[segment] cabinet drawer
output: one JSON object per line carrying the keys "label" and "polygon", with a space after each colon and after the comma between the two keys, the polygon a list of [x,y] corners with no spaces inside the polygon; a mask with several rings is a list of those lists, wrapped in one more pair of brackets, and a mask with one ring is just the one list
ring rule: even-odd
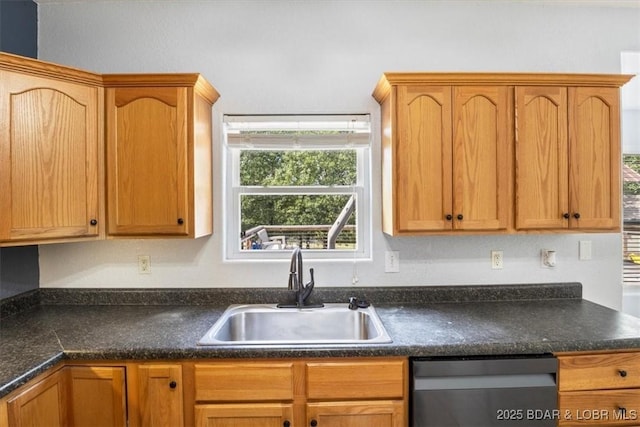
{"label": "cabinet drawer", "polygon": [[617,425],[631,425],[636,426],[640,425],[640,389],[627,389],[623,390],[608,390],[563,392],[559,393],[559,424],[564,426],[583,425],[596,425],[600,426]]}
{"label": "cabinet drawer", "polygon": [[232,426],[236,427],[249,426],[280,426],[293,424],[293,404],[266,403],[220,404],[195,405],[195,427],[223,426]]}
{"label": "cabinet drawer", "polygon": [[307,395],[309,399],[370,399],[404,398],[404,379],[405,363],[402,359],[396,361],[368,361],[346,362],[322,362],[306,364],[307,382]]}
{"label": "cabinet drawer", "polygon": [[636,353],[618,353],[571,356],[559,356],[559,391],[631,388],[640,387],[640,352]]}
{"label": "cabinet drawer", "polygon": [[293,399],[293,364],[288,362],[280,363],[235,363],[205,364],[195,365],[195,387],[196,391],[195,400],[202,401],[280,401]]}

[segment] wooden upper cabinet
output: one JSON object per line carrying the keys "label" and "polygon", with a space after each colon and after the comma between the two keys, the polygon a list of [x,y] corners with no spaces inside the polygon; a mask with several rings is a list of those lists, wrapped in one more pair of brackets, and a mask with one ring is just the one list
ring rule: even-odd
{"label": "wooden upper cabinet", "polygon": [[507,228],[512,205],[510,193],[512,150],[510,124],[511,99],[508,88],[503,86],[490,86],[484,87],[465,86],[454,88],[453,129],[453,186],[454,190],[453,207],[453,228],[461,230],[502,230]]}
{"label": "wooden upper cabinet", "polygon": [[555,229],[620,230],[620,132],[618,88],[607,87],[517,87],[516,92],[517,118],[516,215],[516,228],[521,229]]}
{"label": "wooden upper cabinet", "polygon": [[620,227],[620,149],[619,88],[633,76],[626,75],[578,74],[482,73],[384,73],[372,95],[381,105],[382,184],[383,232],[392,235],[443,233],[506,233],[536,231],[617,231]]}
{"label": "wooden upper cabinet", "polygon": [[103,93],[100,76],[12,55],[0,54],[0,165],[0,187],[0,245],[4,246],[90,239],[96,239],[103,235],[102,192],[103,156]]}
{"label": "wooden upper cabinet", "polygon": [[175,75],[105,75],[104,79],[106,88],[107,184],[108,236],[169,236],[198,237],[212,233],[212,125],[211,108],[219,94],[198,74],[179,74]]}
{"label": "wooden upper cabinet", "polygon": [[569,88],[569,173],[570,227],[584,229],[603,229],[620,230],[621,183],[620,172],[621,155],[620,150],[620,129],[619,90],[615,88],[589,87]]}
{"label": "wooden upper cabinet", "polygon": [[508,87],[494,86],[444,86],[416,83],[395,85],[382,100],[383,142],[383,231],[388,234],[415,234],[424,232],[502,230],[509,226],[511,178],[510,108],[511,98]]}
{"label": "wooden upper cabinet", "polygon": [[516,228],[521,229],[530,229],[567,228],[569,223],[567,217],[569,212],[568,185],[567,89],[563,87],[532,87],[516,87],[517,131],[516,156]]}
{"label": "wooden upper cabinet", "polygon": [[451,223],[445,220],[446,212],[451,212],[452,200],[451,102],[451,87],[413,86],[400,86],[397,90],[397,142],[392,141],[391,153],[393,157],[394,181],[397,194],[392,202],[394,206],[388,213],[397,218],[393,231],[385,230],[389,234],[418,231],[451,229]]}

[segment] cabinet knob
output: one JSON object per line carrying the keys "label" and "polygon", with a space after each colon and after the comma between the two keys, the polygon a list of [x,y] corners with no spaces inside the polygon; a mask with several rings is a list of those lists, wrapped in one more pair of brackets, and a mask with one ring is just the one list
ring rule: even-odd
{"label": "cabinet knob", "polygon": [[183,218],[178,218],[177,220],[177,224],[182,225],[184,224],[184,222]]}
{"label": "cabinet knob", "polygon": [[317,420],[313,419],[310,422],[310,426],[312,427],[316,427],[318,424]]}
{"label": "cabinet knob", "polygon": [[458,220],[463,220],[463,216],[462,214],[458,214],[457,217]]}
{"label": "cabinet knob", "polygon": [[568,219],[570,218],[570,214],[568,213],[563,213],[563,215],[562,215],[564,219]]}
{"label": "cabinet knob", "polygon": [[95,226],[97,225],[98,221],[95,219],[91,219],[90,221],[90,225]]}
{"label": "cabinet knob", "polygon": [[169,383],[169,387],[172,389],[174,389],[178,386],[177,385],[176,381],[172,381]]}
{"label": "cabinet knob", "polygon": [[620,370],[618,371],[620,376],[622,377],[626,377],[627,375],[627,371],[625,370]]}
{"label": "cabinet knob", "polygon": [[574,213],[573,216],[575,219],[580,219],[580,214],[578,213]]}
{"label": "cabinet knob", "polygon": [[445,217],[447,221],[451,221],[453,218],[454,217],[450,214],[447,214]]}
{"label": "cabinet knob", "polygon": [[283,423],[283,427],[290,427],[290,421],[286,420]]}

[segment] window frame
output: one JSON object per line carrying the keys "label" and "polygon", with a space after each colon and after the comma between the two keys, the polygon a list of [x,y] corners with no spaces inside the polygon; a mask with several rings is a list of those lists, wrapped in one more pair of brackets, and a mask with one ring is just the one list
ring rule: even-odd
{"label": "window frame", "polygon": [[[345,115],[283,115],[223,115],[223,174],[224,178],[223,193],[224,212],[223,219],[224,262],[243,261],[257,261],[290,259],[291,249],[275,250],[244,250],[240,248],[241,218],[241,195],[287,195],[304,194],[316,195],[335,194],[354,195],[356,199],[356,249],[308,249],[302,248],[306,259],[323,260],[371,260],[372,224],[372,206],[371,158],[372,128],[369,114]],[[357,173],[355,185],[337,186],[275,186],[269,187],[240,185],[240,153],[244,150],[265,150],[270,151],[331,150],[352,149],[356,151],[356,169]],[[265,138],[264,144],[260,144],[259,138],[246,143],[239,142],[239,137],[230,143],[228,124],[232,120],[240,121],[245,118],[254,121],[300,122],[344,119],[349,117],[367,121],[369,125],[365,144],[361,138],[354,144],[349,141],[349,136],[334,138],[324,141],[322,137],[305,138],[303,147],[297,137]]]}

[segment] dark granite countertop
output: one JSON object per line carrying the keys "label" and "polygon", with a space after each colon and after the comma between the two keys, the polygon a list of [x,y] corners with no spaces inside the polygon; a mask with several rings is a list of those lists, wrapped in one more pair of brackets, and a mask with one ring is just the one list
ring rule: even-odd
{"label": "dark granite countertop", "polygon": [[199,359],[265,357],[355,357],[400,355],[412,357],[505,355],[612,349],[640,349],[640,318],[633,317],[582,299],[580,284],[566,284],[430,287],[426,288],[342,288],[317,291],[314,297],[329,302],[345,301],[351,294],[372,302],[394,342],[389,344],[348,346],[263,346],[203,347],[196,344],[230,303],[274,303],[288,297],[286,291],[248,289],[168,290],[64,290],[42,289],[24,297],[25,307],[18,300],[6,301],[0,308],[0,398],[61,360],[172,359]]}

